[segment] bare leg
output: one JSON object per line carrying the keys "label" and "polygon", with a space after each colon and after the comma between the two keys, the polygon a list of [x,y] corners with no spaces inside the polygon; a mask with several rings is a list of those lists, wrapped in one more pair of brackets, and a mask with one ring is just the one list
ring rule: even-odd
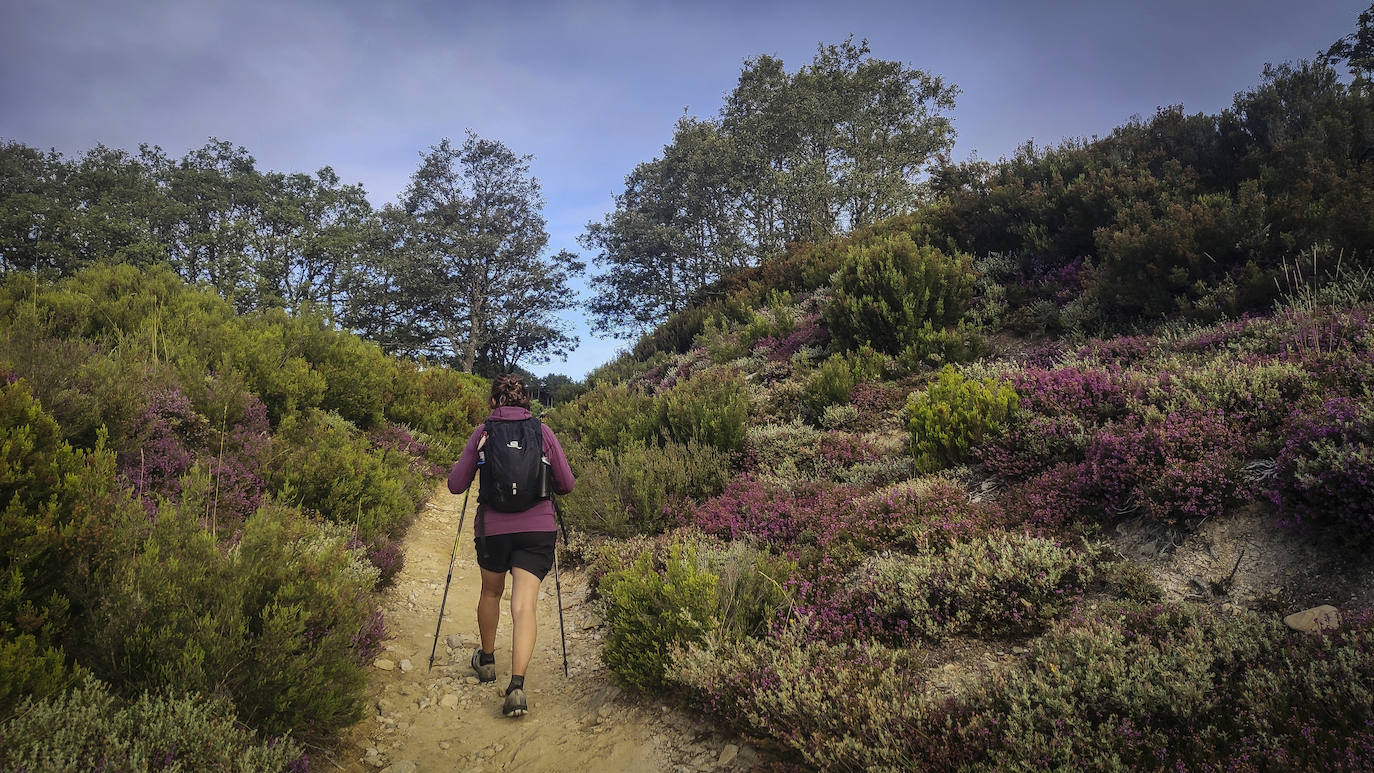
{"label": "bare leg", "polygon": [[513,567],[511,571],[513,582],[510,606],[513,623],[512,646],[512,676],[524,676],[533,652],[536,636],[535,610],[541,580],[523,568]]}
{"label": "bare leg", "polygon": [[[477,616],[482,652],[493,653],[500,612],[500,601],[504,592],[505,582],[505,574],[481,569],[481,589],[477,609]],[[512,597],[512,608],[516,604]]]}

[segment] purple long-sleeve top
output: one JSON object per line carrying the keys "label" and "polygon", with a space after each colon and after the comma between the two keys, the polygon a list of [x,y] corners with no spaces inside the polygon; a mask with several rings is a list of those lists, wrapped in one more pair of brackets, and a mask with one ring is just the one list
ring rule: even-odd
{"label": "purple long-sleeve top", "polygon": [[[486,508],[482,519],[486,536],[535,531],[556,531],[556,524],[553,500],[541,500],[528,510],[518,513],[506,513]],[[560,495],[570,493],[575,486],[575,478],[557,438],[549,426],[541,424],[544,456],[550,461],[554,492]],[[466,490],[472,485],[477,470],[478,446],[485,432],[484,425],[479,424],[468,440],[459,459],[453,467],[448,478],[448,488],[453,495]],[[529,410],[519,407],[503,406],[495,409],[487,419],[497,421],[517,421],[531,418]],[[474,518],[474,536],[477,525]]]}

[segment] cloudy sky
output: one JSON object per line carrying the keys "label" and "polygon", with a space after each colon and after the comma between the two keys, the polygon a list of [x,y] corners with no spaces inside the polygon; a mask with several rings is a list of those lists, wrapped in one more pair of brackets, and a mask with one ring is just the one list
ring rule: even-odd
{"label": "cloudy sky", "polygon": [[[1366,0],[1223,0],[880,2],[853,0],[774,2],[729,1],[451,2],[411,0],[0,0],[0,138],[78,156],[97,143],[130,149],[150,142],[176,158],[214,136],[246,147],[264,170],[311,171],[330,164],[346,182],[363,184],[375,205],[395,200],[427,147],[469,129],[534,157],[532,168],[544,187],[552,250],[573,249],[586,222],[602,218],[632,167],[659,154],[679,115],[714,116],[747,59],[764,53],[782,58],[790,71],[810,62],[818,44],[867,38],[876,58],[896,60],[943,77],[962,89],[953,116],[958,135],[955,157],[1000,158],[1031,138],[1040,144],[1105,133],[1134,115],[1149,117],[1159,105],[1182,104],[1190,112],[1215,112],[1229,105],[1235,92],[1257,84],[1264,64],[1309,58],[1352,29]],[[581,377],[625,343],[594,339],[580,314],[572,315],[584,344],[567,362],[537,368]]]}

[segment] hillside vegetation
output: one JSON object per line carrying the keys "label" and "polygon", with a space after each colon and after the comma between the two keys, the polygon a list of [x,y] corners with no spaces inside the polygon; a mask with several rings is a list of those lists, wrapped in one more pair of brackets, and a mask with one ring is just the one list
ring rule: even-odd
{"label": "hillside vegetation", "polygon": [[319,316],[268,311],[242,317],[213,292],[189,287],[168,270],[95,265],[64,280],[39,284],[21,273],[0,285],[0,498],[0,686],[0,768],[25,770],[167,767],[259,770],[304,767],[307,746],[328,741],[363,714],[365,671],[386,633],[374,592],[400,568],[399,539],[430,488],[435,466],[449,464],[484,406],[485,384],[475,377],[385,357],[377,347],[333,329]]}
{"label": "hillside vegetation", "polygon": [[[1374,765],[1374,594],[1366,554],[1374,533],[1374,282],[1369,263],[1374,241],[1374,92],[1361,76],[1347,84],[1325,63],[1267,68],[1264,81],[1223,114],[1188,116],[1174,107],[1095,140],[1025,151],[1001,163],[948,165],[935,175],[936,203],[844,237],[805,246],[721,281],[590,377],[586,394],[550,412],[580,481],[562,505],[607,613],[603,658],[624,683],[652,694],[677,694],[707,717],[775,750],[781,765],[830,770],[983,769],[1364,770]],[[1203,524],[1259,514],[1288,541],[1321,545],[1350,576],[1299,589],[1262,597],[1229,595],[1234,570],[1191,599],[1165,593],[1147,565],[1125,560],[1114,537],[1122,524],[1186,544]],[[1280,618],[1350,590],[1338,627],[1318,634],[1289,631]]]}

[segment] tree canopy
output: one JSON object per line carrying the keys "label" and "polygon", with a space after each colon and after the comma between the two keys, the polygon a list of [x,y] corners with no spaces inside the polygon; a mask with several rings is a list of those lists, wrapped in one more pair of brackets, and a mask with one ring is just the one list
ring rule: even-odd
{"label": "tree canopy", "polygon": [[737,83],[714,120],[683,116],[661,157],[639,164],[627,176],[614,210],[601,221],[589,223],[580,241],[603,271],[590,280],[595,292],[588,305],[596,329],[607,333],[641,332],[681,308],[710,284],[731,273],[781,253],[788,243],[819,240],[911,210],[921,201],[920,175],[934,159],[952,147],[954,131],[947,115],[958,90],[937,77],[898,62],[872,58],[867,43],[850,40],[837,45],[821,45],[811,64],[789,74],[779,58],[764,55],[747,61]]}

